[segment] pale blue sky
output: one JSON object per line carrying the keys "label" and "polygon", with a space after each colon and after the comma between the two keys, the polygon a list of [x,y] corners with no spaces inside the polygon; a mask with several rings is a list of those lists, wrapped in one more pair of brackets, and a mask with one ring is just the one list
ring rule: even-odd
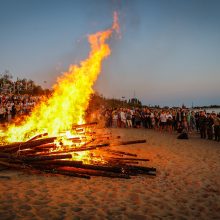
{"label": "pale blue sky", "polygon": [[[220,1],[208,0],[103,0],[0,0],[0,73],[7,69],[15,76],[28,78],[48,87],[52,86],[58,76],[67,69],[70,64],[77,64],[88,55],[89,49],[86,36],[91,33],[110,27],[112,20],[112,12],[118,9],[122,35],[122,39],[110,39],[112,54],[104,61],[102,72],[95,86],[96,90],[105,96],[119,98],[123,96],[130,99],[135,94],[144,104],[175,105],[179,106],[183,103],[190,106],[192,102],[196,105],[220,104]],[[42,83],[46,80],[46,84]]]}

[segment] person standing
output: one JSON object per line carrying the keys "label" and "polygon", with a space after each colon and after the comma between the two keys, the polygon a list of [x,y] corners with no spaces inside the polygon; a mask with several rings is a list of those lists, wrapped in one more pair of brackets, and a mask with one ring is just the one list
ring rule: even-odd
{"label": "person standing", "polygon": [[207,122],[207,119],[204,111],[202,111],[201,110],[200,115],[198,119],[200,134],[200,135],[202,139],[206,139]]}
{"label": "person standing", "polygon": [[126,126],[126,115],[124,109],[121,109],[120,114],[121,123],[121,127],[125,128]]}
{"label": "person standing", "polygon": [[128,109],[126,113],[126,118],[127,126],[128,128],[132,128],[132,116],[130,110]]}
{"label": "person standing", "polygon": [[213,113],[213,117],[214,127],[214,131],[215,141],[220,141],[220,116],[217,116],[216,113]]}
{"label": "person standing", "polygon": [[207,114],[207,135],[209,140],[212,140],[213,138],[213,130],[214,122],[213,115],[208,113]]}
{"label": "person standing", "polygon": [[172,129],[173,119],[172,114],[169,112],[168,111],[166,115],[167,121],[167,129],[169,133],[172,133]]}
{"label": "person standing", "polygon": [[190,123],[190,131],[194,131],[196,127],[196,125],[195,112],[193,111],[191,112]]}
{"label": "person standing", "polygon": [[166,128],[167,119],[166,114],[163,110],[162,113],[160,115],[160,131],[167,129]]}
{"label": "person standing", "polygon": [[112,113],[112,126],[113,128],[117,128],[118,126],[117,127],[118,123],[118,111],[117,113],[116,108]]}
{"label": "person standing", "polygon": [[3,105],[1,103],[0,108],[0,123],[3,123],[4,121],[6,111]]}

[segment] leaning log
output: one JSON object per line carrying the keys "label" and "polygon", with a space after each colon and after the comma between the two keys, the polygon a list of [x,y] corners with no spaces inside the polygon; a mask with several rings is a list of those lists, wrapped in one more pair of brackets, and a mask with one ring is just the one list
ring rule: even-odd
{"label": "leaning log", "polygon": [[3,152],[5,150],[13,149],[13,148],[18,146],[24,143],[25,142],[16,142],[14,143],[13,143],[5,145],[1,145],[0,147],[0,151]]}
{"label": "leaning log", "polygon": [[[86,169],[97,170],[107,171],[109,172],[120,173],[122,172],[122,168],[118,166],[114,166],[98,165],[84,164],[80,161],[71,161],[57,160],[53,160],[51,161],[44,161],[40,162],[40,163],[40,165],[44,166],[43,165],[47,166],[47,165],[64,166],[80,168]],[[39,165],[39,163],[33,163],[32,164],[33,166],[37,166]]]}
{"label": "leaning log", "polygon": [[[34,153],[39,153],[41,155],[48,156],[52,154],[56,155],[59,154],[71,153],[75,152],[88,151],[94,150],[105,147],[109,146],[110,145],[106,143],[104,144],[100,144],[88,146],[84,145],[81,147],[68,148],[68,146],[66,150],[62,150],[56,151],[56,149],[52,150],[54,151],[49,152],[49,149],[48,149],[43,150],[42,148],[42,151],[35,148],[33,148],[37,150],[30,151],[30,155],[31,153],[34,157]],[[64,148],[66,147],[64,146],[63,146]],[[28,151],[27,154],[28,156]]]}
{"label": "leaning log", "polygon": [[27,165],[22,164],[21,166],[21,164],[17,164],[9,163],[4,161],[0,161],[0,165],[10,168],[17,169],[27,169]]}
{"label": "leaning log", "polygon": [[51,169],[53,170],[44,170],[44,172],[55,174],[59,174],[69,176],[81,178],[88,179],[90,179],[90,176],[88,175],[77,173],[72,171],[64,170],[57,170]]}
{"label": "leaning log", "polygon": [[35,136],[25,142],[32,142],[30,141],[36,140],[40,138],[44,137],[48,135],[48,133],[44,133],[36,135]]}
{"label": "leaning log", "polygon": [[137,154],[134,154],[122,151],[113,150],[109,149],[105,149],[105,151],[115,154],[113,153],[118,154],[129,156],[137,157]]}
{"label": "leaning log", "polygon": [[155,176],[156,174],[156,168],[152,167],[149,167],[137,166],[128,165],[124,167],[125,172],[131,175],[134,174],[142,174],[151,175]]}
{"label": "leaning log", "polygon": [[[29,142],[21,142],[13,144],[12,143],[13,147],[10,147],[10,145],[6,146],[8,145],[3,146],[1,146],[5,148],[4,152],[15,152],[19,150],[25,150],[23,149],[33,148],[37,146],[49,143],[53,143],[54,141],[57,137],[49,137],[51,138],[46,138],[38,140],[34,140]],[[8,146],[8,150],[7,148]]]}
{"label": "leaning log", "polygon": [[109,146],[109,144],[107,143],[103,143],[105,144],[100,144],[89,146],[85,146],[73,149],[72,152],[82,151],[93,150],[100,148]]}
{"label": "leaning log", "polygon": [[15,156],[8,153],[0,153],[0,158],[5,158],[9,159],[12,158],[13,160],[14,157]]}
{"label": "leaning log", "polygon": [[126,174],[121,173],[117,173],[106,171],[96,170],[86,169],[70,167],[61,167],[56,169],[59,171],[70,171],[75,172],[79,174],[85,174],[91,176],[98,176],[114,178],[121,178],[130,179],[130,176]]}
{"label": "leaning log", "polygon": [[63,155],[58,155],[42,156],[18,156],[17,158],[25,162],[43,161],[51,160],[60,159],[68,159],[72,158],[72,155],[70,154],[65,154]]}
{"label": "leaning log", "polygon": [[28,155],[26,156],[14,155],[7,153],[0,153],[0,158],[14,159],[26,162],[42,161],[49,160],[64,159],[68,159],[72,158],[72,155],[70,154],[53,155],[45,155],[47,156],[43,155],[44,156],[40,155],[39,156],[33,155],[34,156]]}
{"label": "leaning log", "polygon": [[149,161],[149,159],[141,158],[125,158],[117,157],[119,158],[114,157],[110,157],[107,159],[111,160],[115,160],[118,161],[116,160],[129,161]]}
{"label": "leaning log", "polygon": [[134,140],[130,141],[123,141],[116,143],[112,144],[112,146],[123,145],[137,144],[142,143],[146,143],[146,140]]}
{"label": "leaning log", "polygon": [[83,162],[82,161],[68,160],[57,160],[53,159],[55,160],[39,161],[33,161],[32,166],[36,167],[40,167],[42,168],[48,166],[56,166],[54,167],[59,166],[79,166],[83,164]]}

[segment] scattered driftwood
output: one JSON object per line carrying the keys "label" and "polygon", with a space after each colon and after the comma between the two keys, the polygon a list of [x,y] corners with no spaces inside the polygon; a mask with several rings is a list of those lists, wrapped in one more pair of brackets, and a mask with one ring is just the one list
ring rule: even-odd
{"label": "scattered driftwood", "polygon": [[149,161],[149,159],[139,158],[121,158],[109,157],[110,160],[121,160],[128,161],[126,160],[131,161]]}
{"label": "scattered driftwood", "polygon": [[[150,160],[143,158],[138,158],[137,154],[111,149],[111,146],[137,144],[146,142],[146,140],[118,141],[121,136],[114,136],[110,133],[106,134],[98,134],[90,130],[88,132],[86,128],[95,126],[97,122],[80,125],[74,125],[73,128],[79,136],[71,138],[67,138],[68,142],[68,146],[64,144],[67,142],[60,137],[49,137],[47,133],[37,135],[25,142],[18,142],[0,146],[0,166],[9,169],[18,169],[38,173],[46,172],[46,173],[72,176],[81,178],[90,179],[90,176],[100,176],[114,178],[123,178],[128,179],[132,176],[140,174],[156,175],[156,168],[137,165],[140,163],[142,164]],[[87,155],[81,159],[81,155]]]}
{"label": "scattered driftwood", "polygon": [[137,157],[137,154],[134,154],[122,151],[113,150],[109,149],[105,149],[105,151],[106,151],[113,154],[123,155]]}
{"label": "scattered driftwood", "polygon": [[85,174],[91,176],[100,176],[114,178],[122,178],[129,179],[130,177],[129,175],[121,173],[116,173],[109,171],[98,170],[88,169],[69,167],[71,168],[67,167],[62,167],[58,168],[58,171],[66,171],[73,172],[79,174]]}
{"label": "scattered driftwood", "polygon": [[49,170],[44,170],[44,172],[56,174],[59,174],[69,176],[81,178],[89,179],[92,178],[88,175],[78,173],[66,170],[57,170],[51,169],[53,170],[47,169]]}
{"label": "scattered driftwood", "polygon": [[114,145],[129,145],[133,144],[146,143],[146,140],[134,140],[130,141],[122,141]]}

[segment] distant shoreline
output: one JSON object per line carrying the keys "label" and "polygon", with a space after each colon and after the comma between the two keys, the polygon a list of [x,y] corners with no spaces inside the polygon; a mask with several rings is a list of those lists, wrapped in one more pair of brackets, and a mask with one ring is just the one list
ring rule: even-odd
{"label": "distant shoreline", "polygon": [[200,110],[204,110],[208,113],[210,113],[214,111],[214,112],[219,113],[220,113],[220,107],[200,107],[196,108],[192,108],[191,110],[198,110],[196,111]]}

